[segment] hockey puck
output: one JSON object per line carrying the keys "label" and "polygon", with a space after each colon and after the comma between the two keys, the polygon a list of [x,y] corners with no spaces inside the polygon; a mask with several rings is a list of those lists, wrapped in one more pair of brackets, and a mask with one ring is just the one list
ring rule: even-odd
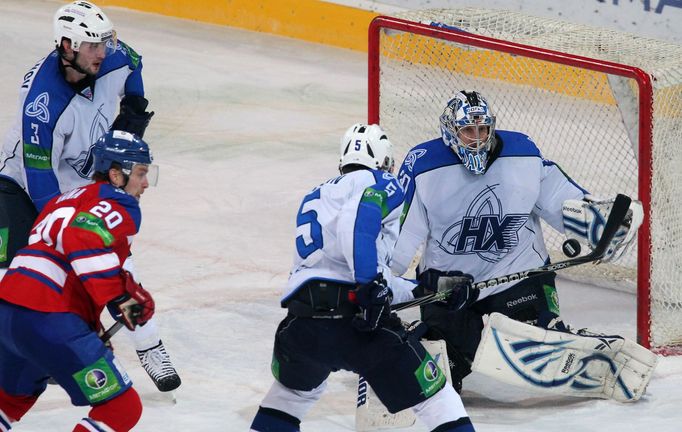
{"label": "hockey puck", "polygon": [[568,257],[572,258],[578,256],[581,251],[581,247],[579,242],[575,239],[567,239],[562,246],[562,250],[564,254]]}

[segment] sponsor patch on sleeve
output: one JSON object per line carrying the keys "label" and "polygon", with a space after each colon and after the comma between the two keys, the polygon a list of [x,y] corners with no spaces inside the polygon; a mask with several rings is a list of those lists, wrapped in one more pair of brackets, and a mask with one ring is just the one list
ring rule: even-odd
{"label": "sponsor patch on sleeve", "polygon": [[94,233],[102,239],[105,246],[110,246],[114,240],[113,234],[107,229],[104,220],[86,212],[80,212],[75,216],[70,225],[70,226],[80,228]]}

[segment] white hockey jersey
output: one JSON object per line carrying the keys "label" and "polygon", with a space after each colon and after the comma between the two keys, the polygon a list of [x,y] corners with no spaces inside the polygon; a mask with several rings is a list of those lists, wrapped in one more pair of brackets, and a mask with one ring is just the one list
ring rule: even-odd
{"label": "white hockey jersey", "polygon": [[[391,268],[397,274],[404,274],[420,246],[424,246],[418,269],[459,270],[472,275],[476,282],[548,264],[549,257],[545,246],[539,219],[563,233],[562,203],[568,199],[582,199],[587,192],[572,180],[553,162],[543,159],[539,150],[529,137],[519,132],[497,131],[497,142],[501,149],[484,175],[475,175],[465,168],[458,157],[440,138],[416,146],[407,155],[398,176],[406,195],[400,235],[393,253]],[[512,284],[503,284],[482,290],[479,299],[506,289]]]}
{"label": "white hockey jersey", "polygon": [[26,74],[20,90],[18,111],[15,123],[7,134],[0,156],[0,176],[9,177],[25,189],[39,211],[53,197],[61,193],[90,183],[93,166],[92,148],[97,139],[108,131],[116,116],[120,99],[125,95],[144,96],[141,57],[120,40],[115,53],[106,57],[93,83],[75,88],[67,83],[60,68],[60,58],[56,50],[43,59]]}
{"label": "white hockey jersey", "polygon": [[294,264],[282,300],[283,305],[299,288],[312,279],[333,281],[352,284],[369,282],[381,271],[394,293],[394,303],[413,299],[411,290],[416,286],[415,282],[392,276],[388,267],[399,230],[399,222],[404,194],[393,174],[377,170],[359,170],[329,180],[311,191],[303,200],[296,218],[296,250],[294,254]]}

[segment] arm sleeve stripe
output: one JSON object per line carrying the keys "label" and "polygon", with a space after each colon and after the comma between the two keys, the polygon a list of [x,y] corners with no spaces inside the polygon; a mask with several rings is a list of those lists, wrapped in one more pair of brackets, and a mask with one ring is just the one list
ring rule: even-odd
{"label": "arm sleeve stripe", "polygon": [[23,267],[18,268],[9,270],[6,275],[9,275],[15,273],[19,273],[25,276],[36,280],[46,286],[50,289],[60,294],[62,293],[63,286],[59,286],[53,281],[41,273],[37,272],[34,270]]}
{"label": "arm sleeve stripe", "polygon": [[48,258],[34,256],[18,255],[11,263],[10,269],[24,268],[30,271],[41,274],[50,280],[54,284],[59,285],[59,292],[66,282],[67,272]]}
{"label": "arm sleeve stripe", "polygon": [[86,249],[70,253],[66,258],[72,261],[82,258],[99,255],[111,253],[113,249],[107,248],[101,248],[99,249]]}
{"label": "arm sleeve stripe", "polygon": [[116,268],[119,271],[121,264],[117,255],[112,252],[112,253],[73,260],[71,264],[75,272],[79,277],[91,273],[106,271]]}
{"label": "arm sleeve stripe", "polygon": [[81,281],[85,282],[86,280],[95,279],[108,279],[116,276],[121,273],[119,268],[116,268],[108,270],[102,272],[90,273],[79,277]]}
{"label": "arm sleeve stripe", "polygon": [[41,257],[46,258],[50,260],[55,264],[59,266],[63,271],[67,272],[71,271],[71,267],[68,262],[65,261],[58,256],[50,253],[46,251],[26,249],[22,249],[17,255],[26,256]]}

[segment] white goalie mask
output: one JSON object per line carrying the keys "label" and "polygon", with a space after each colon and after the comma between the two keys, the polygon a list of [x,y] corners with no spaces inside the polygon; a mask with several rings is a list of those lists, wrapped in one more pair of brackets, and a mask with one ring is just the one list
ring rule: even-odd
{"label": "white goalie mask", "polygon": [[449,101],[443,113],[440,117],[440,126],[443,140],[458,156],[466,168],[475,174],[484,174],[487,168],[488,158],[495,144],[495,125],[496,119],[484,97],[477,92],[473,91],[460,91]]}
{"label": "white goalie mask", "polygon": [[392,172],[394,166],[393,151],[393,147],[387,136],[381,127],[375,124],[369,125],[358,123],[348,129],[341,140],[340,147],[340,161],[339,170],[348,165],[355,164],[369,168]]}
{"label": "white goalie mask", "polygon": [[63,6],[56,11],[53,22],[55,45],[59,48],[64,37],[71,41],[71,48],[75,51],[80,51],[84,42],[90,43],[95,49],[99,46],[103,46],[107,55],[111,54],[116,50],[117,42],[116,34],[112,23],[99,7],[87,1],[74,1],[74,2]]}

